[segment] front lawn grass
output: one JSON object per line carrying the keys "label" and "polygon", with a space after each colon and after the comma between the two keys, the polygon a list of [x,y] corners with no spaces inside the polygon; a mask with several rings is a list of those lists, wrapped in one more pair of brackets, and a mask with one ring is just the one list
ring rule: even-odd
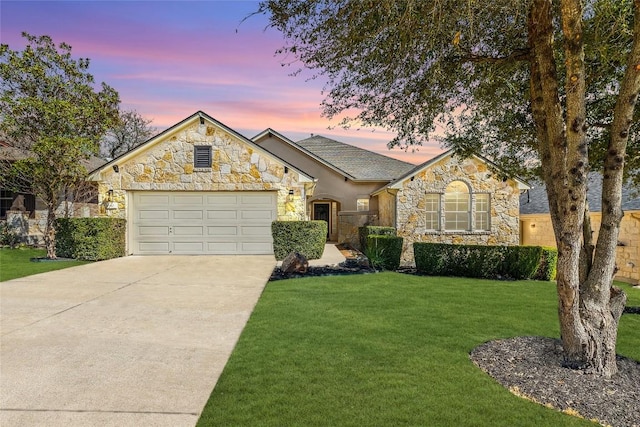
{"label": "front lawn grass", "polygon": [[[490,340],[515,336],[559,336],[555,283],[529,281],[509,282],[456,278],[423,277],[391,273],[310,278],[269,282],[199,420],[198,426],[571,426],[594,424],[538,405],[512,395],[472,363],[467,354],[477,345]],[[619,353],[640,360],[640,316],[625,314],[620,324]],[[640,305],[640,291],[623,285],[630,296],[630,305]]]}
{"label": "front lawn grass", "polygon": [[0,281],[4,281],[27,276],[40,273],[86,264],[86,261],[76,261],[32,262],[30,258],[41,258],[46,256],[46,250],[41,249],[23,248],[12,249],[6,248],[0,248]]}

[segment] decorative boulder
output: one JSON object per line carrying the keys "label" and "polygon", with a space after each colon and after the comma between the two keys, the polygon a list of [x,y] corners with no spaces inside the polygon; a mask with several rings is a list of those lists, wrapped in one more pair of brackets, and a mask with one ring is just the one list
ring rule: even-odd
{"label": "decorative boulder", "polygon": [[308,269],[309,264],[307,258],[303,255],[295,251],[290,253],[286,256],[282,262],[281,268],[282,272],[287,273],[306,273]]}

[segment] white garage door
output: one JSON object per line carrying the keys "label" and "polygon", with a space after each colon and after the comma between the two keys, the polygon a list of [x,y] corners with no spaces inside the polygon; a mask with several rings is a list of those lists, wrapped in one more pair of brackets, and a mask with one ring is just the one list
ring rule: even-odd
{"label": "white garage door", "polygon": [[276,219],[276,194],[272,192],[170,192],[140,191],[132,193],[131,252],[135,254],[272,254],[271,222]]}

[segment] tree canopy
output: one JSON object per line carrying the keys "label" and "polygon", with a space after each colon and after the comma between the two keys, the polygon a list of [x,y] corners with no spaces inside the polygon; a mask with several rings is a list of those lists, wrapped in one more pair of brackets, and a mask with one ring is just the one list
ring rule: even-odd
{"label": "tree canopy", "polygon": [[38,36],[22,33],[27,42],[23,51],[13,50],[6,44],[0,45],[0,129],[16,148],[21,149],[28,154],[27,158],[4,164],[2,169],[3,179],[13,189],[34,194],[45,202],[48,212],[47,229],[44,235],[49,257],[55,257],[55,232],[53,224],[61,196],[66,191],[72,190],[83,182],[87,172],[85,165],[89,157],[98,153],[98,142],[105,132],[118,121],[119,96],[115,90],[104,83],[97,88],[92,75],[88,73],[90,62],[87,58],[74,59],[71,54],[71,46],[65,43],[55,44],[49,36]]}
{"label": "tree canopy", "polygon": [[[322,105],[324,114],[330,117],[346,114],[343,124],[383,127],[397,134],[389,146],[411,147],[436,140],[463,153],[482,152],[510,173],[525,176],[532,172],[531,165],[539,165],[536,136],[531,107],[530,64],[532,54],[527,23],[532,2],[528,0],[469,1],[462,4],[458,1],[376,0],[302,1],[275,0],[262,2],[260,10],[270,14],[271,25],[283,32],[288,43],[280,50],[289,65],[300,65],[314,71],[313,77],[324,79],[326,97]],[[583,12],[584,65],[587,94],[587,121],[592,169],[600,170],[608,138],[616,96],[633,40],[633,0],[594,0],[586,2]],[[565,83],[563,43],[565,39],[561,25],[559,5],[556,1],[554,8],[554,55],[558,66],[558,85],[560,96],[564,98]],[[640,111],[636,110],[628,144],[627,172],[640,181]]]}
{"label": "tree canopy", "polygon": [[150,126],[152,120],[144,118],[141,114],[134,110],[128,111],[121,111],[119,117],[118,123],[110,129],[100,143],[100,151],[109,161],[134,148],[149,139],[154,133],[154,128]]}
{"label": "tree canopy", "polygon": [[[415,146],[439,135],[443,143],[462,155],[481,153],[495,161],[508,174],[538,173],[545,183],[553,227],[559,252],[557,280],[561,336],[567,365],[607,376],[616,374],[615,346],[618,321],[627,297],[612,285],[620,221],[622,217],[621,198],[623,180],[630,175],[640,182],[640,117],[636,105],[640,88],[640,0],[500,0],[486,1],[425,0],[268,0],[261,2],[259,11],[269,14],[271,25],[283,32],[287,44],[280,50],[289,64],[300,63],[326,82],[323,110],[328,117],[350,113],[344,124],[355,122],[368,126],[381,126],[398,133],[390,145]],[[593,245],[586,196],[588,171],[602,170],[602,218],[597,243]]]}

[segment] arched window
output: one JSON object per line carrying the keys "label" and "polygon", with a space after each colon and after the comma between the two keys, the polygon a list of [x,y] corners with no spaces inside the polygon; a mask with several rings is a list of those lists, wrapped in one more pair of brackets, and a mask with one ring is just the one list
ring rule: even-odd
{"label": "arched window", "polygon": [[444,196],[445,226],[445,230],[454,231],[467,231],[471,230],[471,197],[469,188],[466,183],[459,181],[452,181],[446,188]]}

